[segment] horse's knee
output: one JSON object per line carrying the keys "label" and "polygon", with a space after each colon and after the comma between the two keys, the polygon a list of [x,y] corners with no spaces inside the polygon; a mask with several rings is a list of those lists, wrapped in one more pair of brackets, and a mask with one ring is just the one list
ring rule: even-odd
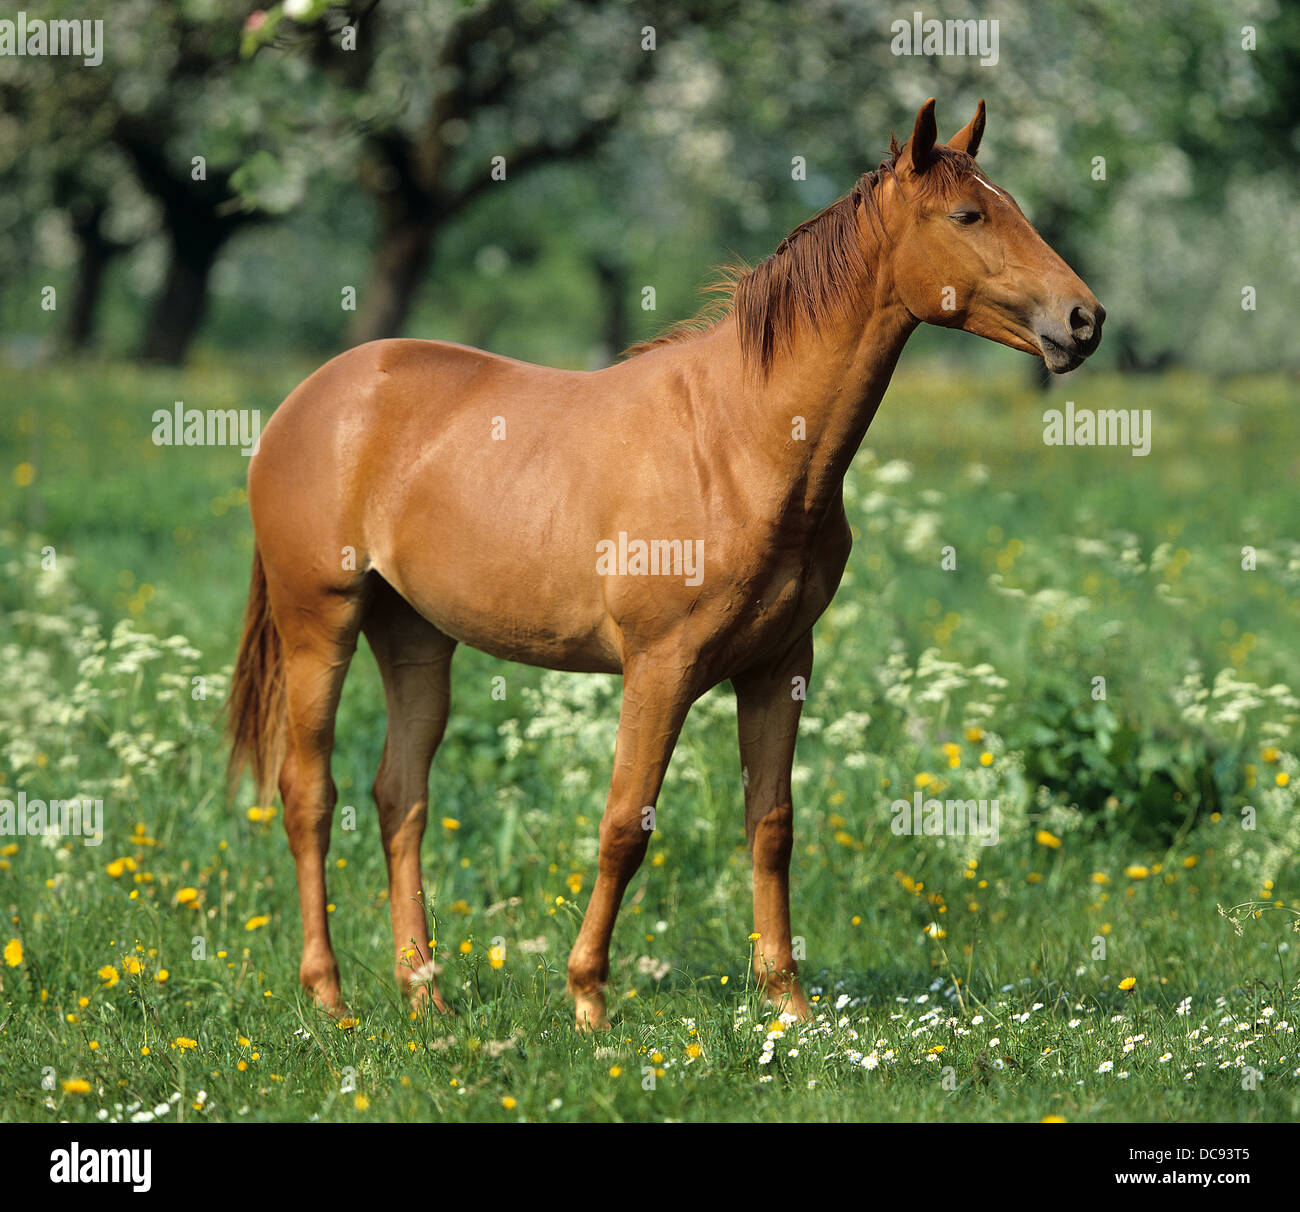
{"label": "horse's knee", "polygon": [[647,823],[652,819],[638,810],[634,812],[621,811],[614,813],[607,812],[601,823],[599,833],[599,868],[602,873],[617,876],[630,868],[635,869],[641,862],[647,849],[652,830]]}
{"label": "horse's knee", "polygon": [[761,870],[772,871],[787,870],[793,847],[793,810],[789,801],[774,806],[754,822],[752,833],[751,849],[755,867]]}
{"label": "horse's knee", "polygon": [[391,849],[412,844],[418,846],[423,836],[427,822],[427,795],[424,789],[415,790],[396,777],[389,776],[381,769],[372,789],[378,813],[382,841],[386,848]]}

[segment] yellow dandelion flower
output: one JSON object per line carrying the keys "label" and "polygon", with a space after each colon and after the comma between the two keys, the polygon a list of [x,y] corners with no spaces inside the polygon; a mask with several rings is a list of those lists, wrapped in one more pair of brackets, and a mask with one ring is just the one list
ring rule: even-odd
{"label": "yellow dandelion flower", "polygon": [[1150,871],[1148,867],[1141,865],[1130,865],[1125,868],[1125,875],[1129,878],[1135,880],[1140,880],[1148,878]]}
{"label": "yellow dandelion flower", "polygon": [[1131,976],[1123,979],[1119,982],[1118,988],[1123,991],[1130,991],[1136,986],[1136,978]]}
{"label": "yellow dandelion flower", "polygon": [[1059,849],[1062,843],[1061,839],[1050,832],[1046,830],[1040,830],[1035,834],[1035,839],[1039,844],[1052,849]]}
{"label": "yellow dandelion flower", "polygon": [[20,940],[15,938],[8,941],[4,948],[3,955],[5,964],[10,967],[17,967],[23,962],[23,948]]}
{"label": "yellow dandelion flower", "polygon": [[246,931],[252,931],[261,928],[270,922],[270,915],[256,915],[249,918],[245,925]]}
{"label": "yellow dandelion flower", "polygon": [[461,824],[456,818],[448,817],[443,817],[441,823],[445,830],[452,831],[460,830]]}
{"label": "yellow dandelion flower", "polygon": [[501,1106],[507,1110],[513,1110],[517,1105],[517,1100],[510,1096],[506,1096],[501,1099]]}
{"label": "yellow dandelion flower", "polygon": [[78,1078],[63,1080],[62,1085],[64,1092],[72,1094],[88,1094],[91,1090],[91,1085],[87,1080]]}

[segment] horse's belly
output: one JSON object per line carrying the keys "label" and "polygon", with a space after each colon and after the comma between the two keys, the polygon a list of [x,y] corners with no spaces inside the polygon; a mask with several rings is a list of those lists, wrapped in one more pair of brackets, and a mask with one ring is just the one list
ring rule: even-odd
{"label": "horse's belly", "polygon": [[547,668],[585,672],[621,672],[621,661],[616,640],[600,607],[599,598],[576,577],[556,576],[554,569],[540,577],[535,563],[528,565],[499,548],[491,559],[481,552],[478,558],[409,560],[388,564],[380,559],[374,568],[428,621],[455,640],[499,658]]}

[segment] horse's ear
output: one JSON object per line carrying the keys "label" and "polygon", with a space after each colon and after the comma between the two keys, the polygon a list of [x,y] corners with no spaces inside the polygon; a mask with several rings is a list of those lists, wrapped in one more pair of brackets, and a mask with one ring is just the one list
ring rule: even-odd
{"label": "horse's ear", "polygon": [[937,135],[937,129],[935,117],[935,99],[932,97],[925,102],[918,112],[912,134],[904,150],[903,158],[906,164],[916,174],[924,173],[931,162]]}
{"label": "horse's ear", "polygon": [[985,103],[982,98],[978,104],[977,111],[969,123],[953,136],[947,145],[953,150],[966,153],[972,157],[976,155],[984,132],[986,116]]}

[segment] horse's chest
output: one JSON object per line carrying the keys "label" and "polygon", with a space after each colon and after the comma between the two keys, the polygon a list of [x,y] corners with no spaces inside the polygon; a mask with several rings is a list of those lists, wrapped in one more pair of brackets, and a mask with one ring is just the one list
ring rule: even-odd
{"label": "horse's chest", "polygon": [[768,638],[779,641],[787,637],[795,638],[807,631],[824,611],[830,600],[819,569],[793,571],[784,578],[772,582],[752,599],[749,613],[756,639]]}
{"label": "horse's chest", "polygon": [[849,552],[851,537],[842,516],[830,518],[809,558],[792,558],[775,566],[756,578],[740,622],[744,645],[755,652],[782,650],[809,630],[829,605],[838,587]]}

